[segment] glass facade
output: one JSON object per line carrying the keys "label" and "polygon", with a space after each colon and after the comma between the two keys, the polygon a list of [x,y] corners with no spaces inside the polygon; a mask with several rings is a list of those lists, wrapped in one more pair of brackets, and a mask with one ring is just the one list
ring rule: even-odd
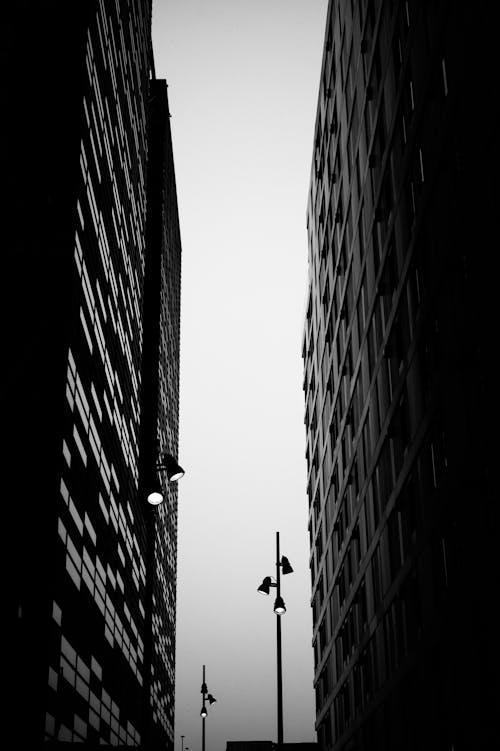
{"label": "glass facade", "polygon": [[[466,379],[458,366],[492,327],[489,309],[473,310],[483,295],[474,275],[481,262],[470,244],[472,215],[464,212],[467,187],[481,179],[487,192],[491,180],[483,163],[471,160],[472,141],[480,149],[479,119],[464,109],[465,94],[473,80],[485,94],[488,71],[479,62],[477,38],[467,34],[468,14],[451,2],[434,3],[333,0],[329,4],[320,83],[307,214],[309,253],[309,290],[303,345],[315,679],[317,737],[324,749],[445,749],[479,747],[487,736],[492,695],[485,661],[463,669],[461,655],[469,649],[471,635],[494,643],[485,599],[476,596],[475,623],[464,629],[459,589],[466,580],[474,592],[498,570],[470,539],[467,488],[480,481],[483,505],[474,520],[475,534],[487,541],[491,482],[468,470],[471,455],[483,469],[488,465],[485,454],[478,455],[471,425],[485,425],[484,407],[489,398],[486,360],[474,359]],[[456,679],[459,674],[465,685],[480,684],[484,705],[462,692]],[[461,50],[470,41],[471,56],[465,65]],[[462,557],[467,543],[467,573]],[[479,232],[485,239],[489,219]]]}
{"label": "glass facade", "polygon": [[[10,387],[18,405],[10,423],[29,421],[37,441],[37,455],[32,464],[40,506],[25,517],[20,507],[13,512],[13,522],[21,533],[13,600],[15,611],[13,667],[17,723],[17,735],[35,743],[51,740],[132,746],[145,742],[144,692],[148,692],[152,721],[147,732],[166,748],[173,747],[174,720],[177,493],[175,485],[164,485],[165,502],[158,511],[151,540],[141,473],[149,464],[154,476],[157,458],[165,451],[177,456],[178,432],[180,291],[180,242],[166,85],[155,79],[151,43],[151,4],[146,0],[111,2],[76,3],[71,24],[62,8],[51,6],[26,27],[35,47],[27,55],[32,64],[41,45],[49,50],[41,59],[41,73],[46,89],[47,109],[42,116],[40,153],[31,159],[31,173],[44,175],[39,192],[40,211],[20,244],[28,264],[22,270],[14,264],[13,277],[23,275],[34,294],[23,302],[29,324],[19,319],[17,352],[26,364]],[[31,398],[23,399],[35,364],[40,373]],[[162,174],[151,171],[150,160],[164,154]],[[152,436],[151,445],[142,444],[145,413]],[[13,455],[13,472],[23,472],[21,458]],[[152,370],[158,375],[151,392],[147,374]],[[159,282],[148,286],[147,275],[157,277]],[[157,295],[153,308],[145,296]],[[151,145],[151,132],[156,129],[155,144]],[[33,100],[44,100],[38,89]]]}

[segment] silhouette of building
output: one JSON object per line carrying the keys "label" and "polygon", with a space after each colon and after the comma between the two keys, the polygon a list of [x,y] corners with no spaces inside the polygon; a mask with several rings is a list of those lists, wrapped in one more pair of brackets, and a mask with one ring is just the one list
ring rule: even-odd
{"label": "silhouette of building", "polygon": [[289,743],[287,742],[280,745],[275,742],[269,741],[226,741],[226,751],[276,751],[276,749],[280,748],[284,751],[317,751],[318,747],[317,743],[310,742],[296,743]]}
{"label": "silhouette of building", "polygon": [[499,566],[493,538],[499,527],[494,450],[499,438],[491,410],[495,400],[492,361],[498,315],[490,263],[498,201],[498,139],[493,112],[496,43],[487,18],[458,2],[435,3],[331,0],[328,8],[308,203],[309,287],[303,346],[305,377],[308,482],[317,732],[323,749],[439,749],[486,748],[495,736],[493,725],[498,699],[497,680],[499,641],[491,611],[498,586]]}
{"label": "silhouette of building", "polygon": [[273,751],[275,744],[271,741],[226,741],[226,751]]}
{"label": "silhouette of building", "polygon": [[[3,726],[26,748],[48,741],[173,747],[174,717],[177,490],[156,467],[164,452],[177,457],[178,433],[180,292],[181,251],[166,83],[155,78],[151,39],[151,4],[149,0],[50,2],[30,5],[29,14],[17,3],[4,20],[7,55],[11,63],[6,92],[9,154],[4,151],[2,175],[10,190],[4,226],[4,257],[8,306],[4,342],[8,358],[2,412],[8,443],[4,456],[7,505],[4,529],[9,552],[7,666],[4,676],[10,708]],[[153,517],[145,498],[151,483],[161,480],[165,500]]]}

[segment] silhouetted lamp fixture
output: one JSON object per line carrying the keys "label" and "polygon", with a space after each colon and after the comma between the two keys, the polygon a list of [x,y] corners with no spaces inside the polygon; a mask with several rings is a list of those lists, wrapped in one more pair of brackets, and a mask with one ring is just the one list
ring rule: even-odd
{"label": "silhouetted lamp fixture", "polygon": [[186,473],[174,457],[168,453],[164,453],[157,465],[157,470],[166,472],[167,476],[169,482],[174,482],[181,478]]}
{"label": "silhouetted lamp fixture", "polygon": [[265,577],[263,580],[262,584],[258,587],[257,591],[262,595],[269,595],[270,586],[271,587],[272,587],[277,585],[272,581],[272,577]]}
{"label": "silhouetted lamp fixture", "polygon": [[286,608],[282,597],[281,596],[277,596],[275,600],[274,607],[274,611],[277,615],[281,615],[285,613],[286,612]]}
{"label": "silhouetted lamp fixture", "polygon": [[277,595],[274,604],[274,611],[277,617],[276,621],[277,635],[277,724],[278,746],[283,745],[283,712],[282,689],[282,665],[281,642],[281,617],[286,611],[285,604],[280,591],[280,573],[285,575],[294,572],[286,555],[280,558],[279,532],[276,532],[276,581],[273,581],[272,577],[268,576],[263,579],[262,584],[257,588],[258,594],[269,595],[271,587],[276,587],[277,591]]}
{"label": "silhouetted lamp fixture", "polygon": [[208,701],[210,706],[217,701],[213,695],[207,692],[207,685],[205,681],[205,665],[203,665],[203,677],[201,689],[202,697],[203,698],[201,712],[200,710],[200,715],[202,719],[202,751],[205,751],[205,721],[207,714],[206,701]]}
{"label": "silhouetted lamp fixture", "polygon": [[161,504],[164,500],[163,493],[163,489],[162,484],[158,478],[154,480],[151,486],[150,491],[147,496],[148,503],[152,506],[157,506]]}
{"label": "silhouetted lamp fixture", "polygon": [[[185,473],[172,455],[165,453],[156,466],[156,471],[165,471],[169,482],[174,482],[181,478]],[[152,506],[158,506],[164,501],[163,491],[163,487],[161,482],[158,477],[153,483],[150,491],[147,496],[148,503]]]}

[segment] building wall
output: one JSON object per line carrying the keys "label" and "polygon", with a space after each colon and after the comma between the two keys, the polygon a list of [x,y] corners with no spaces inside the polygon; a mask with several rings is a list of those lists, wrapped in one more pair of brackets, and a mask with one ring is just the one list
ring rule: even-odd
{"label": "building wall", "polygon": [[[309,293],[303,344],[315,677],[318,739],[325,748],[404,749],[479,747],[490,738],[495,694],[490,659],[498,660],[498,644],[491,625],[489,589],[499,576],[492,537],[498,515],[494,503],[492,461],[489,447],[478,449],[478,435],[490,435],[493,427],[487,416],[494,395],[488,359],[496,321],[491,285],[483,272],[498,192],[493,179],[498,151],[491,118],[493,47],[483,19],[456,3],[360,2],[334,1],[329,4],[318,104],[308,205]],[[468,596],[467,617],[463,610],[464,587]]]}
{"label": "building wall", "polygon": [[[10,661],[14,734],[33,742],[52,740],[137,745],[143,738],[144,714],[143,696],[149,669],[145,660],[148,530],[140,484],[142,414],[148,404],[153,417],[153,454],[148,458],[153,469],[160,449],[177,455],[180,274],[180,242],[168,118],[150,107],[152,66],[150,2],[137,0],[117,3],[73,3],[70,13],[62,3],[48,3],[24,20],[18,8],[8,19],[17,54],[22,50],[19,71],[12,76],[11,145],[16,156],[6,163],[14,185],[7,237],[7,271],[12,287],[7,429],[13,443],[8,455],[10,486],[27,474],[37,503],[13,504],[8,519],[14,532],[12,594],[9,600],[13,648]],[[167,745],[173,743],[175,616],[176,490],[165,487],[167,502],[156,521],[152,703],[154,736]],[[146,279],[152,254],[161,262],[156,349],[153,339],[148,362],[161,375],[155,392],[143,393]],[[168,153],[162,174],[148,178],[149,137],[153,119],[159,118],[156,150]],[[151,196],[162,225],[151,247]],[[159,93],[168,114],[166,86]]]}
{"label": "building wall", "polygon": [[[144,397],[141,433],[143,478],[151,475],[151,457],[168,453],[177,456],[178,437],[180,321],[181,246],[166,82],[162,80],[150,81],[149,100],[148,218],[147,241],[153,252],[148,253],[146,268],[144,349],[143,354],[142,385]],[[162,743],[162,727],[173,744],[175,676],[175,612],[177,525],[177,483],[163,483],[164,503],[155,510],[156,522],[152,531],[155,540],[153,567],[156,572],[151,593],[152,603],[152,620],[149,628],[152,638],[152,669],[150,689],[153,721],[151,742]],[[149,393],[158,393],[157,403],[149,399]],[[145,496],[148,492],[143,482],[140,495]]]}

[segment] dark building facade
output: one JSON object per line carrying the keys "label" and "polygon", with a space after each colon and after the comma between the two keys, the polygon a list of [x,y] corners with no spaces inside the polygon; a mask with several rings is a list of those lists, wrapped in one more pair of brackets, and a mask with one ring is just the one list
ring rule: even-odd
{"label": "dark building facade", "polygon": [[491,409],[495,403],[493,353],[497,337],[496,282],[489,272],[498,202],[498,141],[493,116],[495,39],[486,18],[463,3],[331,0],[328,9],[308,204],[309,290],[303,345],[305,376],[307,449],[317,733],[323,749],[485,749],[498,735],[493,723],[498,701],[499,640],[493,612],[499,567],[494,545],[499,523],[494,448],[499,444]]}
{"label": "dark building facade", "polygon": [[[166,83],[155,79],[151,40],[151,3],[147,0],[78,2],[51,2],[12,9],[6,20],[6,52],[11,64],[6,96],[9,151],[3,149],[3,174],[9,193],[4,231],[8,311],[4,340],[8,358],[2,412],[9,445],[5,464],[9,561],[8,594],[8,660],[9,712],[6,729],[26,748],[44,741],[121,745],[158,745],[173,749],[174,713],[177,489],[156,471],[158,458],[165,452],[177,457],[178,433],[180,290],[181,248]],[[145,499],[150,483],[161,479],[165,501],[152,516]],[[30,489],[19,493],[19,483]]]}
{"label": "dark building facade", "polygon": [[318,751],[318,744],[305,742],[303,743],[284,743],[279,746],[277,743],[270,741],[226,741],[226,751],[276,751],[276,749],[281,748],[285,751]]}

